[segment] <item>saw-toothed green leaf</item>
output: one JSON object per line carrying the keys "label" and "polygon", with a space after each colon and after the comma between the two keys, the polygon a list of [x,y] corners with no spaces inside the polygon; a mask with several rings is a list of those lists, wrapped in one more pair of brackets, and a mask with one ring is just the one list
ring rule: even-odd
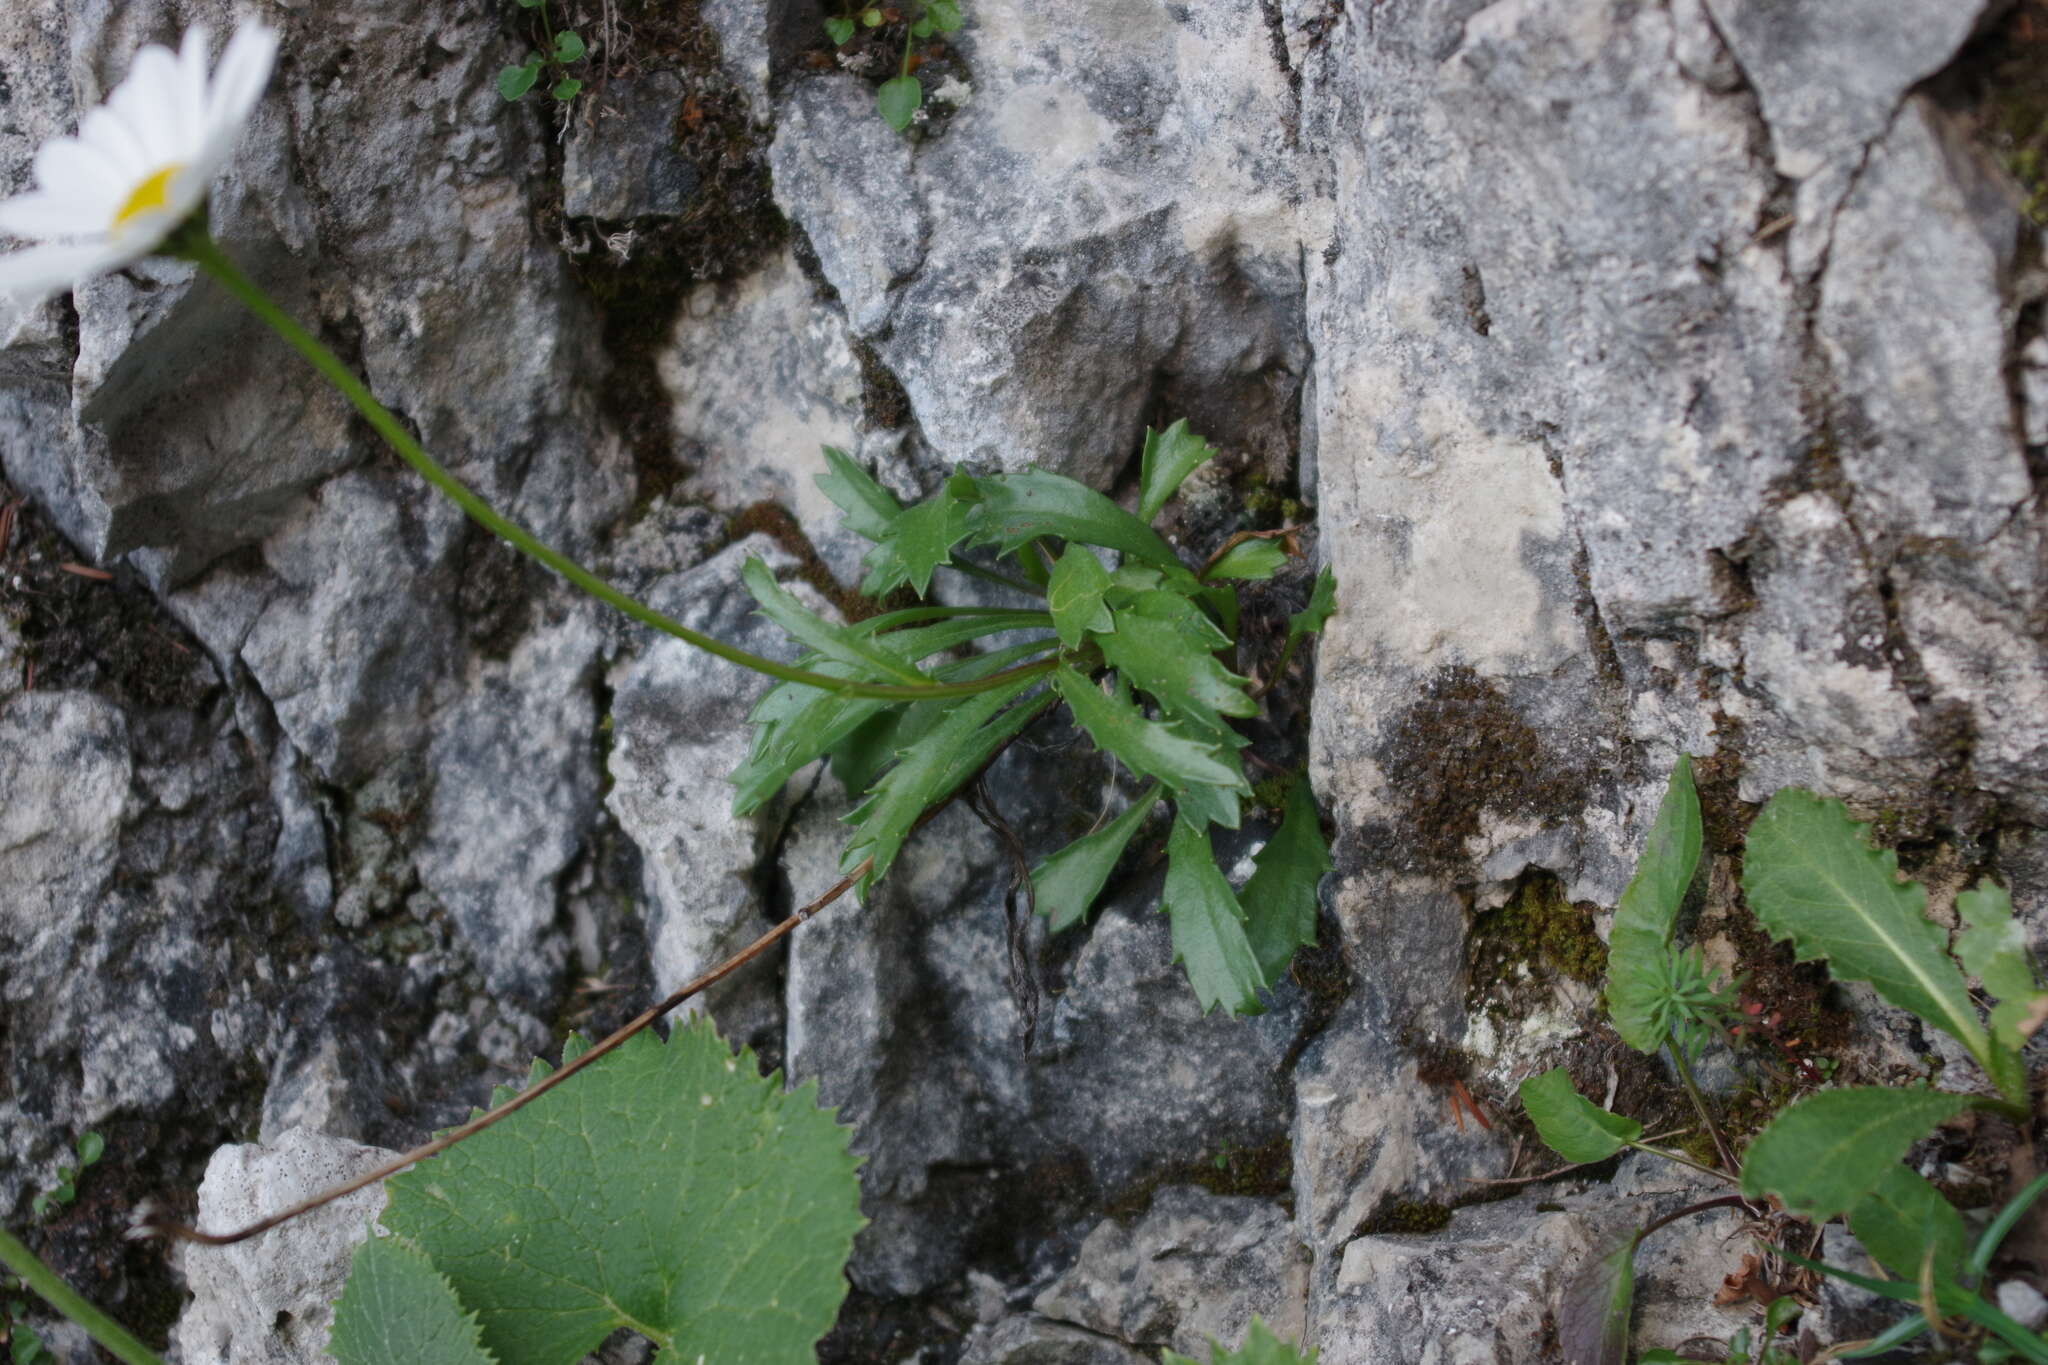
{"label": "saw-toothed green leaf", "polygon": [[779,1077],[760,1077],[752,1053],[733,1054],[706,1021],[679,1027],[667,1043],[643,1031],[577,1078],[499,1123],[390,1181],[384,1225],[419,1246],[480,1321],[483,1345],[504,1365],[570,1365],[622,1326],[656,1341],[663,1360],[769,1365],[809,1359],[847,1292],[842,1269],[862,1220],[849,1132],[817,1106],[815,1081],[786,1092]]}
{"label": "saw-toothed green leaf", "polygon": [[823,448],[827,471],[816,476],[815,483],[842,512],[842,525],[869,540],[879,541],[903,509],[897,499],[880,485],[843,451],[828,446]]}
{"label": "saw-toothed green leaf", "polygon": [[970,507],[954,497],[951,479],[940,492],[897,515],[865,559],[870,571],[862,585],[862,593],[876,598],[908,583],[921,598],[927,595],[933,571],[950,559],[953,549],[967,533]]}
{"label": "saw-toothed green leaf", "polygon": [[1270,579],[1287,561],[1287,553],[1278,540],[1269,537],[1244,540],[1226,552],[1202,575],[1206,579],[1228,579],[1259,581]]}
{"label": "saw-toothed green leaf", "polygon": [[1031,871],[1036,909],[1050,918],[1049,930],[1056,933],[1084,920],[1129,842],[1159,800],[1163,788],[1155,782],[1123,813],[1099,831],[1083,836],[1040,862]]}
{"label": "saw-toothed green leaf", "polygon": [[1038,538],[1047,536],[1114,549],[1156,567],[1171,581],[1191,586],[1195,580],[1166,543],[1152,529],[1101,494],[1073,480],[1040,469],[975,478],[982,499],[970,517],[972,543],[993,545],[1006,554]]}
{"label": "saw-toothed green leaf", "polygon": [[1933,1252],[1933,1273],[1938,1283],[1954,1282],[1967,1252],[1967,1237],[1960,1215],[1946,1197],[1910,1167],[1896,1163],[1883,1169],[1878,1183],[1849,1210],[1849,1227],[1874,1261],[1902,1280],[1918,1284],[1924,1259]]}
{"label": "saw-toothed green leaf", "polygon": [[1972,1106],[1971,1097],[1934,1091],[1864,1087],[1825,1091],[1807,1097],[1786,1108],[1755,1138],[1744,1154],[1741,1189],[1750,1199],[1775,1194],[1793,1213],[1820,1221],[1851,1211],[1903,1158],[1910,1147],[1940,1124]]}
{"label": "saw-toothed green leaf", "polygon": [[1140,503],[1138,516],[1141,521],[1150,523],[1188,475],[1217,453],[1206,440],[1192,431],[1184,417],[1158,434],[1148,428],[1141,456]]}
{"label": "saw-toothed green leaf", "polygon": [[1167,591],[1139,593],[1130,604],[1114,611],[1115,629],[1096,638],[1104,657],[1130,684],[1154,697],[1169,718],[1187,722],[1193,732],[1220,739],[1227,728],[1223,716],[1245,717],[1257,714],[1257,705],[1246,692],[1246,680],[1232,673],[1210,652],[1228,641],[1201,610],[1186,598]]}
{"label": "saw-toothed green leaf", "polygon": [[1613,1025],[1623,1040],[1638,1051],[1653,1052],[1665,1044],[1670,1032],[1670,1007],[1665,998],[1669,973],[1663,969],[1677,915],[1698,866],[1702,837],[1700,813],[1689,757],[1679,756],[1632,879],[1621,898],[1610,935],[1606,997]]}
{"label": "saw-toothed green leaf", "polygon": [[885,873],[924,810],[946,798],[977,771],[998,748],[1051,703],[1052,694],[1011,706],[1023,693],[1043,682],[1039,676],[1028,676],[952,702],[939,722],[897,755],[897,761],[877,782],[864,801],[845,818],[857,827],[841,858],[842,869],[849,872],[867,858],[874,861],[859,883],[863,892]]}
{"label": "saw-toothed green leaf", "polygon": [[420,1250],[400,1238],[372,1235],[355,1249],[345,1291],[336,1304],[328,1351],[340,1365],[497,1365],[496,1358],[481,1346],[479,1319],[459,1302],[454,1287]]}
{"label": "saw-toothed green leaf", "polygon": [[1957,909],[1968,928],[1956,938],[1954,951],[1966,970],[1980,979],[1986,992],[1998,1002],[1989,1015],[1993,1036],[2000,1046],[2015,1054],[2022,1048],[2038,1020],[2035,1009],[2048,998],[2042,991],[2030,957],[2023,927],[2014,919],[2009,894],[1996,883],[1985,881],[1957,896]]}
{"label": "saw-toothed green leaf", "polygon": [[1560,1295],[1556,1324],[1560,1358],[1572,1365],[1627,1365],[1633,1305],[1634,1259],[1641,1234],[1631,1231],[1607,1252],[1583,1265]]}
{"label": "saw-toothed green leaf", "polygon": [[1522,1081],[1518,1089],[1520,1098],[1541,1139],[1568,1162],[1582,1164],[1604,1160],[1641,1137],[1643,1127],[1637,1121],[1599,1108],[1576,1092],[1564,1067],[1557,1067]]}
{"label": "saw-toothed green leaf", "polygon": [[1082,544],[1070,544],[1052,568],[1046,595],[1047,605],[1061,641],[1068,649],[1078,649],[1088,632],[1108,632],[1114,628],[1111,614],[1103,599],[1111,584],[1110,575],[1093,552]]}
{"label": "saw-toothed green leaf", "polygon": [[867,679],[918,685],[931,681],[900,654],[855,631],[829,623],[802,605],[793,594],[782,588],[764,562],[757,558],[749,558],[742,570],[742,582],[761,608],[761,612],[795,639],[828,658],[852,665]]}
{"label": "saw-toothed green leaf", "polygon": [[1127,686],[1119,679],[1113,695],[1106,695],[1090,680],[1063,664],[1052,674],[1054,683],[1078,723],[1101,749],[1115,756],[1136,774],[1159,779],[1176,792],[1206,786],[1232,792],[1244,785],[1242,774],[1221,760],[1215,740],[1190,738],[1171,726],[1147,719],[1132,702]]}
{"label": "saw-toothed green leaf", "polygon": [[[1799,961],[1826,959],[1835,979],[1869,982],[1886,1001],[1953,1035],[2003,1088],[2011,1074],[2002,1076],[1959,969],[1947,955],[1944,933],[1925,917],[1926,891],[1919,883],[1899,881],[1896,854],[1870,846],[1866,827],[1853,821],[1842,804],[1798,789],[1777,792],[1752,824],[1745,848],[1743,887],[1752,912],[1773,938],[1790,939]],[[2026,1096],[2008,1091],[2008,1098],[2022,1102]]]}
{"label": "saw-toothed green leaf", "polygon": [[1256,995],[1266,982],[1248,937],[1244,913],[1215,861],[1207,831],[1197,832],[1183,821],[1175,820],[1169,841],[1168,866],[1161,907],[1169,917],[1175,958],[1182,963],[1204,1014],[1219,1004],[1235,1014],[1248,1015],[1263,1012]]}
{"label": "saw-toothed green leaf", "polygon": [[1321,830],[1319,813],[1305,776],[1292,784],[1281,826],[1254,858],[1254,870],[1238,897],[1248,919],[1248,934],[1265,980],[1270,983],[1278,982],[1297,948],[1316,943],[1319,882],[1333,867]]}
{"label": "saw-toothed green leaf", "polygon": [[1301,611],[1293,614],[1289,620],[1289,645],[1301,638],[1320,633],[1336,610],[1335,592],[1336,586],[1333,571],[1326,566],[1319,573],[1313,587],[1308,605]]}
{"label": "saw-toothed green leaf", "polygon": [[[1249,1325],[1242,1345],[1235,1350],[1227,1350],[1211,1338],[1209,1365],[1316,1365],[1319,1353],[1312,1348],[1305,1354],[1278,1338],[1256,1315]],[[1161,1355],[1162,1365],[1204,1365],[1200,1362],[1168,1350]]]}
{"label": "saw-toothed green leaf", "polygon": [[[951,713],[952,698],[902,705],[869,719],[829,750],[833,774],[850,794],[868,791],[876,775]],[[1044,652],[1047,646],[1028,643],[939,666],[932,672],[944,682],[966,681],[985,677]]]}

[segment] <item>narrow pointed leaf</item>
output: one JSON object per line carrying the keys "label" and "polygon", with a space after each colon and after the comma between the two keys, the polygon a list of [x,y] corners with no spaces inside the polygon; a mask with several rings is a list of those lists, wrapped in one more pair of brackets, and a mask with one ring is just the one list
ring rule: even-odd
{"label": "narrow pointed leaf", "polygon": [[1158,801],[1163,788],[1154,782],[1127,810],[1102,829],[1078,839],[1038,863],[1031,871],[1036,909],[1050,918],[1049,931],[1056,933],[1084,920],[1130,841]]}
{"label": "narrow pointed leaf", "polygon": [[1819,1220],[1850,1212],[1901,1161],[1912,1144],[1973,1104],[1970,1097],[1933,1091],[1867,1087],[1825,1091],[1802,1099],[1781,1112],[1750,1145],[1743,1158],[1742,1191],[1747,1198],[1776,1195],[1793,1213]]}
{"label": "narrow pointed leaf", "polygon": [[[1176,819],[1196,832],[1204,832],[1211,824],[1233,830],[1241,827],[1241,789],[1214,785],[1189,785],[1175,792]],[[1242,775],[1236,755],[1225,749],[1218,749],[1217,757]]]}
{"label": "narrow pointed leaf", "polygon": [[1909,1166],[1896,1163],[1884,1169],[1876,1186],[1849,1211],[1850,1228],[1874,1261],[1899,1278],[1917,1284],[1928,1248],[1934,1251],[1933,1273],[1938,1282],[1955,1282],[1966,1254],[1966,1234],[1959,1214],[1947,1198]]}
{"label": "narrow pointed leaf", "polygon": [[785,1092],[780,1077],[762,1077],[750,1052],[732,1053],[706,1022],[679,1027],[665,1044],[653,1032],[637,1035],[576,1079],[503,1121],[390,1181],[384,1225],[419,1245],[481,1322],[483,1345],[505,1365],[559,1365],[579,1359],[620,1326],[632,1327],[681,1359],[733,1365],[777,1365],[809,1359],[847,1292],[843,1267],[862,1217],[850,1132],[817,1106],[815,1082]]}
{"label": "narrow pointed leaf", "polygon": [[1114,549],[1156,567],[1171,580],[1192,586],[1193,578],[1169,546],[1152,529],[1101,494],[1073,480],[1040,469],[975,479],[982,498],[971,520],[974,544],[992,544],[1006,554],[1037,538],[1049,536]]}
{"label": "narrow pointed leaf", "polygon": [[1120,681],[1114,695],[1106,695],[1092,682],[1063,663],[1051,676],[1077,722],[1100,748],[1114,755],[1136,774],[1159,779],[1175,791],[1203,786],[1232,790],[1242,784],[1242,776],[1219,759],[1215,742],[1189,738],[1173,727],[1147,719],[1131,701],[1126,687]]}
{"label": "narrow pointed leaf", "polygon": [[1305,776],[1294,782],[1280,827],[1254,859],[1255,869],[1240,893],[1240,902],[1247,916],[1249,936],[1263,976],[1270,983],[1278,982],[1297,948],[1315,944],[1317,932],[1318,889],[1322,876],[1334,869],[1321,831],[1319,812]]}
{"label": "narrow pointed leaf", "polygon": [[1053,567],[1047,591],[1047,603],[1060,639],[1070,649],[1078,649],[1088,632],[1105,633],[1114,629],[1114,621],[1103,599],[1111,584],[1110,575],[1093,552],[1081,544],[1070,544]]}
{"label": "narrow pointed leaf", "polygon": [[1560,1356],[1567,1365],[1628,1365],[1634,1282],[1634,1256],[1641,1237],[1632,1231],[1617,1246],[1582,1267],[1569,1283],[1560,1297],[1556,1323]]}
{"label": "narrow pointed leaf", "polygon": [[1138,515],[1141,521],[1150,523],[1189,474],[1218,453],[1204,438],[1194,433],[1184,417],[1156,435],[1148,428],[1141,456],[1140,503]]}
{"label": "narrow pointed leaf", "polygon": [[1336,610],[1336,584],[1332,570],[1326,566],[1317,576],[1308,605],[1300,612],[1294,613],[1289,620],[1289,641],[1320,633]]}
{"label": "narrow pointed leaf", "polygon": [[1232,579],[1250,581],[1269,580],[1287,561],[1286,551],[1276,539],[1247,539],[1233,547],[1212,565],[1204,575],[1205,579]]}
{"label": "narrow pointed leaf", "polygon": [[1789,788],[1774,796],[1750,828],[1745,854],[1744,891],[1753,913],[1774,938],[1790,939],[1800,961],[1826,959],[1835,978],[1869,982],[1888,1002],[1955,1036],[1988,1071],[1992,1067],[1989,1040],[1968,997],[1962,975],[1946,953],[1943,933],[1925,917],[1926,892],[1918,883],[1898,881],[1896,855],[1867,843],[1867,827],[1853,821],[1841,803]]}
{"label": "narrow pointed leaf", "polygon": [[776,581],[772,573],[759,558],[750,558],[742,570],[742,582],[760,606],[762,613],[796,639],[826,657],[854,666],[864,677],[900,683],[917,684],[931,681],[903,656],[856,631],[831,624],[806,608]]}
{"label": "narrow pointed leaf", "polygon": [[1667,1042],[1658,1005],[1668,976],[1661,965],[1671,943],[1675,920],[1698,866],[1702,837],[1700,813],[1689,757],[1680,755],[1632,879],[1617,908],[1609,942],[1607,1001],[1613,1025],[1624,1041],[1640,1052],[1654,1052]]}
{"label": "narrow pointed leaf", "polygon": [[[829,446],[822,448],[828,469],[816,477],[815,483],[843,513],[842,525],[869,540],[879,541],[903,509],[897,499],[879,484],[843,451]],[[848,39],[835,40],[843,42],[851,38],[851,27],[848,23]]]}
{"label": "narrow pointed leaf", "polygon": [[460,1304],[454,1286],[417,1247],[399,1238],[372,1235],[356,1248],[344,1293],[336,1303],[328,1350],[339,1365],[495,1365],[496,1358],[481,1345],[479,1318]]}
{"label": "narrow pointed leaf", "polygon": [[1520,1100],[1543,1141],[1568,1162],[1579,1164],[1602,1161],[1641,1137],[1641,1123],[1599,1108],[1576,1092],[1563,1066],[1524,1080],[1519,1088]]}
{"label": "narrow pointed leaf", "polygon": [[991,690],[952,702],[944,717],[898,757],[861,804],[845,818],[858,827],[842,855],[842,869],[849,871],[871,856],[874,864],[859,883],[863,892],[884,874],[925,809],[949,796],[1002,745],[1050,703],[1050,692],[1035,703],[1008,705],[1042,681],[1036,676],[1022,678]]}
{"label": "narrow pointed leaf", "polygon": [[1256,993],[1266,983],[1247,935],[1244,914],[1221,871],[1217,869],[1207,832],[1195,833],[1185,822],[1175,821],[1169,843],[1169,862],[1161,906],[1170,919],[1175,959],[1183,964],[1204,1014],[1220,1004],[1235,1014],[1248,1015],[1262,1012]]}
{"label": "narrow pointed leaf", "polygon": [[1163,590],[1139,594],[1130,605],[1114,612],[1115,630],[1096,639],[1106,661],[1134,686],[1154,697],[1168,717],[1185,722],[1197,733],[1220,738],[1226,727],[1223,716],[1245,717],[1257,714],[1257,704],[1247,695],[1246,680],[1228,671],[1211,652],[1220,633],[1206,615],[1187,598]]}

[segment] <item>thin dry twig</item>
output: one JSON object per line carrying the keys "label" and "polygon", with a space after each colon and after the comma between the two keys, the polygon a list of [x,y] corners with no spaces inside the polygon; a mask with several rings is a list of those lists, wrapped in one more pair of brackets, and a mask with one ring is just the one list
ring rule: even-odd
{"label": "thin dry twig", "polygon": [[[1518,1185],[1550,1180],[1588,1166],[1602,1164],[1599,1162],[1572,1164],[1549,1171],[1520,1177],[1494,1178],[1464,1177],[1465,1182],[1478,1185],[1499,1186]],[[1682,1128],[1647,1136],[1640,1140],[1644,1142],[1655,1142],[1694,1131]],[[1513,1169],[1513,1161],[1508,1169]]]}

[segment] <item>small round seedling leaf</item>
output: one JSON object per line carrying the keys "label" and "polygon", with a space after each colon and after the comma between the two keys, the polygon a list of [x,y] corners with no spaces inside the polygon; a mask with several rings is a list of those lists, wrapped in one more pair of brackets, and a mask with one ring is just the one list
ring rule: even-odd
{"label": "small round seedling leaf", "polygon": [[855,1158],[848,1151],[849,1131],[817,1106],[814,1082],[786,1092],[778,1077],[761,1078],[751,1053],[732,1054],[706,1022],[679,1028],[667,1044],[645,1032],[515,1115],[391,1181],[383,1225],[419,1245],[479,1319],[483,1346],[506,1365],[571,1365],[621,1326],[645,1335],[678,1359],[732,1365],[780,1365],[807,1358],[834,1320],[847,1288],[842,1271],[860,1220]]}
{"label": "small round seedling leaf", "polygon": [[883,14],[879,8],[868,8],[861,13],[861,22],[867,27],[872,28],[879,27],[883,21]]}
{"label": "small round seedling leaf", "polygon": [[909,128],[923,100],[921,85],[915,77],[906,75],[891,79],[879,88],[877,96],[877,109],[883,119],[893,129],[901,133]]}
{"label": "small round seedling leaf", "polygon": [[105,1138],[97,1131],[87,1131],[78,1138],[76,1148],[81,1169],[91,1166],[100,1160],[105,1150]]}
{"label": "small round seedling leaf", "polygon": [[555,85],[551,92],[555,100],[566,103],[577,97],[584,88],[584,82],[576,78],[564,78]]}
{"label": "small round seedling leaf", "polygon": [[964,19],[955,0],[932,0],[926,11],[926,15],[938,30],[949,33],[959,30],[964,25]]}
{"label": "small round seedling leaf", "polygon": [[539,73],[538,64],[503,67],[497,79],[497,88],[502,98],[509,102],[518,100],[531,90],[537,81]]}
{"label": "small round seedling leaf", "polygon": [[556,61],[565,63],[579,60],[586,55],[587,49],[585,42],[578,33],[571,31],[563,31],[556,36],[554,57]]}
{"label": "small round seedling leaf", "polygon": [[856,25],[852,19],[844,17],[832,17],[824,20],[824,28],[831,42],[836,46],[842,46],[852,40],[856,31]]}

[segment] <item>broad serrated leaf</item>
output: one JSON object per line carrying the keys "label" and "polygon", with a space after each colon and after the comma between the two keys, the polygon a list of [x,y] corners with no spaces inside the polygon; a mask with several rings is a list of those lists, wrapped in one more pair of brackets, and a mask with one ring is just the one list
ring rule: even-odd
{"label": "broad serrated leaf", "polygon": [[1127,846],[1161,796],[1162,786],[1153,782],[1127,810],[1102,829],[1078,839],[1038,863],[1031,872],[1036,909],[1049,917],[1049,931],[1056,933],[1084,920]]}
{"label": "broad serrated leaf", "polygon": [[1754,822],[1747,837],[1743,885],[1750,908],[1772,937],[1791,940],[1799,961],[1826,959],[1835,978],[1869,982],[1885,1000],[1956,1037],[1989,1073],[1994,1065],[1988,1038],[1969,999],[1961,973],[1947,955],[1943,932],[1925,917],[1926,891],[1919,883],[1898,881],[1896,854],[1869,845],[1866,827],[1853,821],[1842,804],[1798,789],[1777,792]]}
{"label": "broad serrated leaf", "polygon": [[1752,1198],[1775,1194],[1791,1212],[1820,1221],[1851,1211],[1902,1159],[1913,1143],[1973,1104],[1970,1097],[1933,1091],[1867,1087],[1825,1091],[1802,1099],[1781,1112],[1752,1142],[1743,1157],[1742,1192]]}
{"label": "broad serrated leaf", "polygon": [[897,763],[884,774],[860,805],[845,818],[857,828],[842,855],[842,869],[848,872],[869,857],[874,861],[859,883],[863,892],[885,873],[924,810],[949,796],[1003,744],[1045,708],[1051,696],[1013,706],[1008,705],[1042,681],[1032,675],[950,703],[942,720],[897,755]]}
{"label": "broad serrated leaf", "polygon": [[1148,428],[1141,456],[1141,467],[1139,520],[1150,523],[1190,473],[1216,455],[1215,449],[1202,437],[1192,431],[1184,417],[1158,434]]}
{"label": "broad serrated leaf", "polygon": [[781,587],[763,561],[749,557],[742,571],[742,582],[761,608],[761,614],[785,630],[789,635],[824,656],[856,667],[864,677],[897,683],[920,684],[932,681],[900,654],[857,631],[831,624],[804,607],[795,596]]}
{"label": "broad serrated leaf", "polygon": [[1334,869],[1320,826],[1320,815],[1305,776],[1293,783],[1280,827],[1253,860],[1255,869],[1238,897],[1248,919],[1248,934],[1265,980],[1272,984],[1280,979],[1297,948],[1315,944],[1317,935],[1318,889],[1322,876]]}
{"label": "broad serrated leaf", "polygon": [[1894,1164],[1884,1169],[1875,1187],[1849,1211],[1850,1228],[1874,1261],[1899,1278],[1917,1284],[1929,1249],[1933,1251],[1933,1273],[1938,1283],[1955,1282],[1967,1251],[1967,1236],[1960,1216],[1952,1204],[1924,1178],[1905,1164]]}
{"label": "broad serrated leaf", "polygon": [[761,1077],[750,1051],[734,1055],[705,1021],[676,1029],[668,1043],[642,1032],[577,1078],[501,1122],[392,1180],[383,1224],[419,1245],[481,1322],[483,1344],[506,1365],[571,1365],[618,1327],[631,1327],[679,1357],[739,1365],[779,1365],[810,1358],[847,1292],[842,1269],[862,1219],[849,1131],[817,1106],[815,1081],[785,1092],[779,1077]]}
{"label": "broad serrated leaf", "polygon": [[1284,548],[1277,540],[1269,538],[1246,539],[1224,553],[1202,576],[1206,579],[1232,579],[1250,581],[1268,580],[1285,564],[1288,557]]}
{"label": "broad serrated leaf", "polygon": [[[1208,785],[1189,785],[1175,792],[1176,819],[1199,832],[1213,825],[1234,830],[1241,826],[1241,786],[1237,788]],[[1242,770],[1236,755],[1226,748],[1217,750],[1217,757],[1234,772],[1242,784]]]}
{"label": "broad serrated leaf", "polygon": [[[1304,1354],[1275,1335],[1256,1315],[1249,1325],[1242,1345],[1234,1351],[1227,1350],[1211,1338],[1209,1365],[1316,1365],[1318,1353],[1314,1348]],[[1196,1361],[1168,1350],[1161,1355],[1162,1365],[1200,1365]]]}
{"label": "broad serrated leaf", "polygon": [[910,127],[923,101],[922,88],[916,76],[902,75],[885,82],[879,88],[877,94],[877,112],[890,127],[900,133]]}
{"label": "broad serrated leaf", "polygon": [[496,1358],[481,1346],[478,1316],[462,1307],[453,1285],[420,1250],[400,1238],[372,1235],[355,1250],[346,1287],[336,1304],[328,1350],[339,1365],[496,1365]]}
{"label": "broad serrated leaf", "polygon": [[1990,1021],[1994,1039],[2002,1047],[2015,1053],[2023,1047],[2037,1020],[2036,1006],[2048,998],[2042,991],[2031,960],[2023,927],[2014,919],[2009,894],[1996,883],[1985,881],[1957,896],[1956,908],[1968,927],[1955,941],[1955,952],[1967,972],[1979,978],[1986,992],[1999,1002],[1991,1012]]}
{"label": "broad serrated leaf", "polygon": [[1555,1322],[1560,1356],[1567,1365],[1627,1365],[1633,1304],[1634,1258],[1641,1234],[1631,1232],[1607,1253],[1583,1265],[1561,1293]]}
{"label": "broad serrated leaf", "polygon": [[983,477],[974,480],[982,498],[971,519],[973,543],[995,545],[1001,553],[1009,553],[1035,539],[1046,536],[1118,550],[1160,570],[1169,580],[1192,588],[1193,578],[1168,545],[1148,526],[1094,490],[1069,478],[1034,469]]}
{"label": "broad serrated leaf", "polygon": [[1096,638],[1105,659],[1128,683],[1155,698],[1169,719],[1184,721],[1208,738],[1221,738],[1226,726],[1222,716],[1246,717],[1257,714],[1258,707],[1246,691],[1246,680],[1228,671],[1211,651],[1227,641],[1206,615],[1185,597],[1165,590],[1138,594],[1128,606],[1113,611],[1115,629]]}
{"label": "broad serrated leaf", "polygon": [[[903,509],[897,499],[880,485],[845,452],[828,446],[822,447],[828,470],[816,476],[815,484],[842,512],[842,525],[869,540],[879,541]],[[851,24],[848,20],[848,40],[851,36]]]}
{"label": "broad serrated leaf", "polygon": [[1313,587],[1308,605],[1301,611],[1289,616],[1289,641],[1320,633],[1336,610],[1334,571],[1325,566],[1319,573]]}
{"label": "broad serrated leaf", "polygon": [[1604,1160],[1642,1137],[1642,1125],[1634,1120],[1599,1108],[1576,1092],[1564,1067],[1558,1067],[1523,1080],[1519,1087],[1520,1098],[1541,1139],[1568,1162],[1582,1164]]}
{"label": "broad serrated leaf", "polygon": [[1668,781],[1667,788],[1633,876],[1620,901],[1610,935],[1606,996],[1611,1020],[1621,1039],[1640,1052],[1654,1052],[1668,1040],[1668,1014],[1659,1008],[1670,974],[1662,967],[1670,946],[1675,920],[1697,868],[1702,838],[1699,806],[1689,758],[1681,755]]}
{"label": "broad serrated leaf", "polygon": [[1060,640],[1068,649],[1078,649],[1088,632],[1106,633],[1114,628],[1111,612],[1104,602],[1104,595],[1111,587],[1110,575],[1093,552],[1081,544],[1069,544],[1051,571],[1046,598]]}
{"label": "broad serrated leaf", "polygon": [[1183,964],[1204,1015],[1218,1004],[1241,1016],[1262,1012],[1256,993],[1266,984],[1247,934],[1245,916],[1225,877],[1216,865],[1208,835],[1176,819],[1168,844],[1168,868],[1162,896],[1162,910],[1169,916],[1175,959]]}
{"label": "broad serrated leaf", "polygon": [[1119,758],[1134,774],[1158,779],[1177,792],[1207,786],[1225,792],[1243,786],[1243,776],[1221,760],[1215,741],[1189,738],[1172,727],[1146,718],[1131,701],[1127,686],[1120,679],[1113,694],[1105,694],[1090,680],[1062,663],[1051,676],[1078,724],[1089,733],[1097,747]]}
{"label": "broad serrated leaf", "polygon": [[867,596],[878,597],[906,583],[921,597],[926,596],[933,572],[950,558],[954,547],[967,533],[969,506],[955,499],[950,479],[938,493],[899,514],[864,561],[870,569],[861,589]]}

